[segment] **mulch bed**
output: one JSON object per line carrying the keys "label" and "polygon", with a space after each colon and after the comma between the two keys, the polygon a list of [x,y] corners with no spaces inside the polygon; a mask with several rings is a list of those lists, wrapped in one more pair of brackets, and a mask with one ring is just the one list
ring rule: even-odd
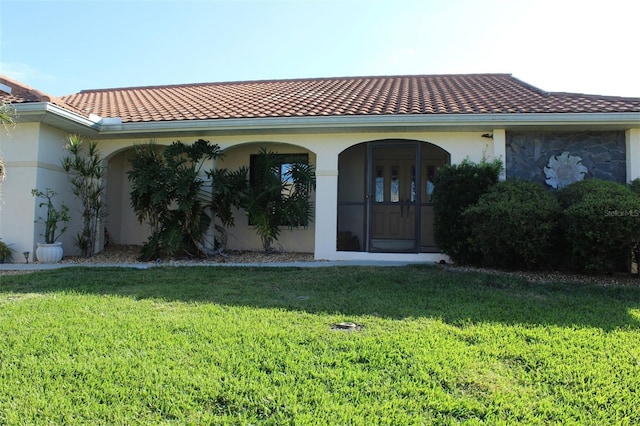
{"label": "mulch bed", "polygon": [[175,265],[209,264],[230,263],[284,263],[306,261],[314,261],[312,253],[300,253],[272,252],[268,253],[251,251],[225,251],[224,254],[200,258],[179,257],[163,259],[152,262],[141,262],[139,259],[141,251],[141,247],[136,245],[108,245],[103,251],[90,258],[72,256],[64,257],[61,263],[72,264],[80,264],[84,263],[99,264],[147,263],[161,263]]}
{"label": "mulch bed", "polygon": [[[141,247],[136,245],[109,245],[101,252],[90,258],[67,256],[60,262],[64,264],[128,264],[159,263],[173,266],[186,265],[211,265],[229,263],[256,263],[261,264],[276,263],[309,262],[315,261],[312,253],[299,253],[277,252],[268,253],[252,251],[229,251],[221,255],[212,256],[205,258],[182,258],[164,259],[153,262],[143,262],[139,261]],[[640,277],[636,274],[586,275],[552,271],[507,271],[483,268],[460,266],[447,264],[439,266],[452,272],[479,272],[504,275],[524,278],[530,282],[574,282],[598,284],[605,286],[640,286]],[[0,271],[0,275],[8,275],[31,272],[31,271]]]}

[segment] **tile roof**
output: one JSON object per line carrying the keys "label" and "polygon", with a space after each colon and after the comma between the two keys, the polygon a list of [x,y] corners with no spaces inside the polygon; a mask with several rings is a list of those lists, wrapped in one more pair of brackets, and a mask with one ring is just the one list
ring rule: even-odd
{"label": "tile roof", "polygon": [[605,113],[640,112],[640,99],[566,93],[545,92],[519,80],[508,74],[465,74],[459,75],[383,76],[230,82],[87,90],[59,98],[61,102],[87,115],[92,113],[102,117],[120,117],[123,122],[143,122],[241,118],[316,116],[438,114],[572,113]]}
{"label": "tile roof", "polygon": [[21,103],[48,102],[56,105],[60,107],[87,117],[89,113],[86,113],[65,102],[60,98],[49,95],[37,89],[33,88],[15,80],[0,75],[0,84],[8,87],[12,90],[10,94],[1,89],[0,90],[0,101],[4,102],[17,104]]}

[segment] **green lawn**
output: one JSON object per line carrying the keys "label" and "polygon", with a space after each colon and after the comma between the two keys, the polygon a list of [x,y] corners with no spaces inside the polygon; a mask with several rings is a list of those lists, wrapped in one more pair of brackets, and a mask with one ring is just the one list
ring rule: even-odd
{"label": "green lawn", "polygon": [[[22,275],[0,277],[0,424],[311,424],[316,425],[491,424],[640,424],[640,287],[603,287],[571,283],[529,284],[522,279],[415,266],[398,268],[349,267],[300,269],[205,267],[157,268],[146,270],[72,268]],[[352,321],[362,327],[356,331],[334,330],[333,324]]]}

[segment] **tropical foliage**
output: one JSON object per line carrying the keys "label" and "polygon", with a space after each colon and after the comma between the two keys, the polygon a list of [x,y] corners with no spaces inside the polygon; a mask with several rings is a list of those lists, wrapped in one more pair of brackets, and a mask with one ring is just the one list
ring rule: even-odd
{"label": "tropical foliage", "polygon": [[[149,224],[151,235],[143,248],[142,259],[146,260],[174,255],[179,252],[192,256],[217,254],[226,248],[227,228],[235,225],[235,210],[243,210],[260,237],[265,251],[270,251],[272,242],[278,239],[281,227],[286,226],[293,228],[307,226],[314,215],[309,197],[311,190],[315,189],[315,171],[308,162],[292,162],[283,167],[281,155],[262,148],[257,156],[250,180],[248,167],[231,170],[220,168],[204,169],[206,162],[223,157],[219,146],[201,139],[188,146],[178,141],[163,149],[152,143],[136,146],[131,160],[132,170],[127,173],[132,185],[131,201],[138,220]],[[204,235],[213,222],[216,230],[215,249],[210,249],[211,243],[204,244]],[[216,217],[221,225],[214,224]]]}
{"label": "tropical foliage", "polygon": [[0,105],[0,124],[6,128],[13,125],[14,123],[15,112],[8,103],[2,102]]}
{"label": "tropical foliage", "polygon": [[215,159],[221,156],[219,145],[201,139],[189,145],[177,141],[163,149],[153,143],[136,146],[131,161],[132,169],[128,173],[128,177],[132,184],[131,203],[139,221],[149,223],[151,234],[142,251],[142,259],[147,260],[174,255],[180,252],[190,256],[206,255],[208,250],[203,242],[203,237],[211,222],[211,217],[207,211],[211,202],[211,192],[203,178],[203,171],[206,161]]}
{"label": "tropical foliage", "polygon": [[310,192],[315,189],[315,170],[311,164],[303,162],[288,163],[283,167],[282,157],[274,152],[261,148],[256,160],[251,184],[247,189],[246,197],[242,205],[261,240],[265,252],[272,250],[272,243],[278,239],[282,227],[296,228],[308,226],[313,216],[313,205],[310,199]]}
{"label": "tropical foliage", "polygon": [[234,212],[238,210],[245,200],[249,184],[248,179],[248,168],[242,167],[234,171],[223,168],[217,168],[207,171],[206,173],[211,182],[211,200],[210,207],[213,215],[220,221],[221,225],[215,224],[215,246],[218,252],[222,252],[226,247],[228,236],[227,228],[235,225],[235,216]]}
{"label": "tropical foliage", "polygon": [[[174,255],[179,252],[192,256],[203,256],[214,252],[204,241],[204,235],[212,222],[213,208],[217,208],[224,217],[223,223],[232,223],[227,215],[228,203],[233,204],[234,196],[228,194],[235,189],[223,188],[224,180],[218,185],[216,191],[224,201],[213,202],[212,186],[204,178],[209,172],[203,169],[209,161],[222,157],[219,145],[200,139],[189,145],[177,141],[163,149],[153,142],[135,147],[131,160],[132,169],[127,173],[132,185],[131,202],[139,221],[149,223],[151,235],[143,247],[141,259],[148,260]],[[236,175],[230,174],[226,177],[231,179]]]}
{"label": "tropical foliage", "polygon": [[104,174],[103,160],[95,142],[86,142],[81,135],[68,135],[68,143],[66,147],[67,155],[62,161],[62,166],[66,173],[71,184],[73,193],[80,202],[83,225],[82,229],[76,236],[75,242],[84,257],[93,257],[95,249],[98,238],[98,231],[102,221],[106,215],[106,205],[104,201],[105,189],[103,178]]}
{"label": "tropical foliage", "polygon": [[45,239],[45,243],[50,244],[54,243],[67,229],[66,224],[70,221],[69,210],[67,206],[62,202],[58,208],[54,205],[53,198],[58,194],[50,188],[47,188],[43,191],[32,188],[32,196],[45,199],[37,205],[41,208],[46,206],[46,217],[41,216],[35,221],[44,224],[45,228],[43,235]]}
{"label": "tropical foliage", "polygon": [[[6,129],[14,124],[15,120],[13,119],[15,114],[8,103],[2,102],[0,105],[0,124]],[[6,176],[6,171],[2,155],[0,155],[0,183],[3,182]]]}

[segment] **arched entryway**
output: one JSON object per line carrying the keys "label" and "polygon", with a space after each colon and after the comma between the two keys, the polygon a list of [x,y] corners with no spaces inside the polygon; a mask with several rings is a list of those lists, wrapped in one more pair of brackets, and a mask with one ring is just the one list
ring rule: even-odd
{"label": "arched entryway", "polygon": [[421,253],[438,252],[433,235],[433,206],[431,196],[433,189],[433,180],[441,166],[451,163],[449,153],[436,145],[414,140],[388,139],[368,142],[353,146],[340,154],[338,164],[338,223],[337,250],[395,253]]}
{"label": "arched entryway", "polygon": [[132,186],[127,174],[131,167],[129,160],[133,155],[134,147],[128,147],[109,156],[107,166],[106,201],[109,212],[105,222],[105,234],[109,236],[109,242],[120,245],[141,245],[149,238],[149,226],[140,223],[132,206],[130,197]]}

